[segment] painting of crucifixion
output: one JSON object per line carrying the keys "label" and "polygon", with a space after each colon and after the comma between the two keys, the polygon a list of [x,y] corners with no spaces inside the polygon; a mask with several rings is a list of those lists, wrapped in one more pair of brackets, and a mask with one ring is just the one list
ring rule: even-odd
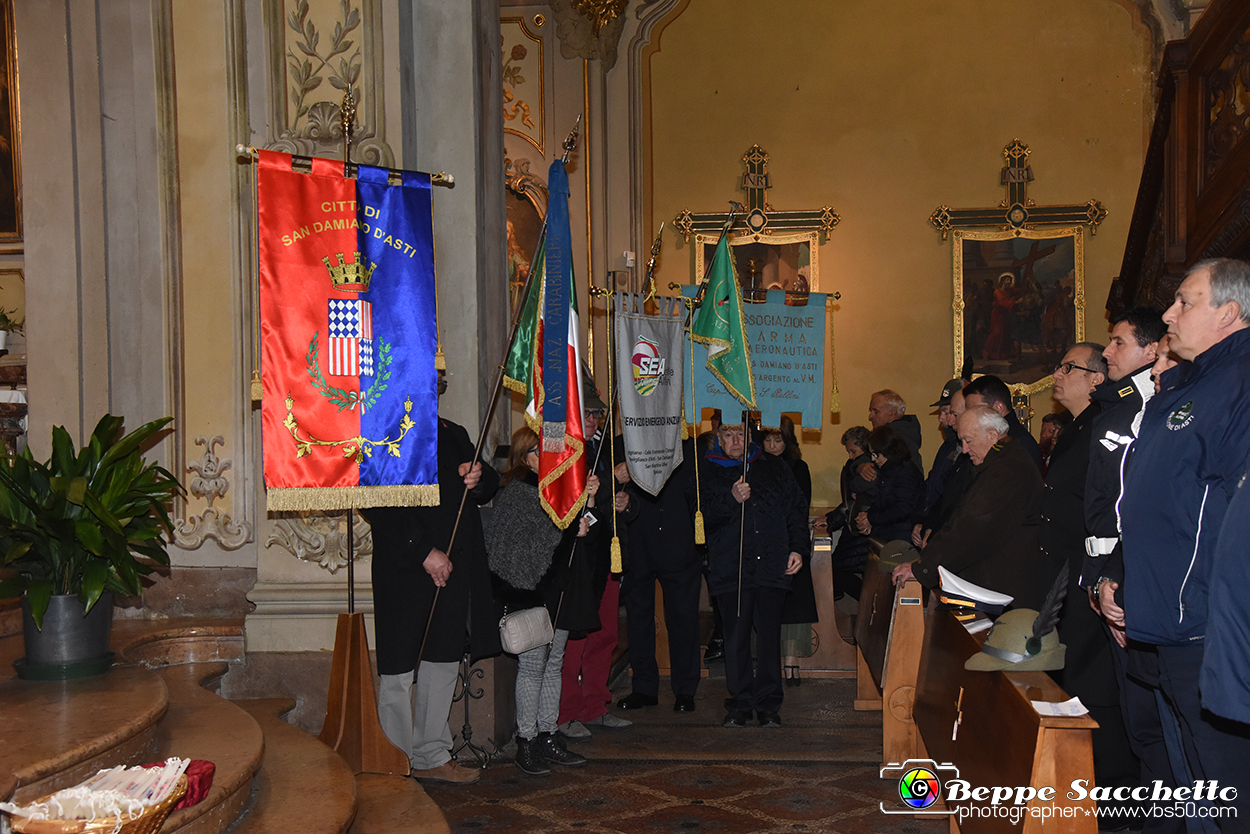
{"label": "painting of crucifixion", "polygon": [[1030,394],[1050,386],[1052,370],[1072,344],[1084,340],[1084,298],[1083,237],[1079,227],[1052,231],[1018,230],[995,232],[954,231],[954,295],[955,369],[957,374],[967,358],[973,359],[973,373],[995,375]]}

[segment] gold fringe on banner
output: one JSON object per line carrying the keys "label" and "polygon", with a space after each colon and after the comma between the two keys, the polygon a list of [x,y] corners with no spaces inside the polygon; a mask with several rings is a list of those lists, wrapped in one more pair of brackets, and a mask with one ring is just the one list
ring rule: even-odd
{"label": "gold fringe on banner", "polygon": [[267,490],[267,509],[274,512],[297,511],[319,511],[368,508],[375,507],[425,507],[438,506],[440,498],[439,485],[389,485],[346,487],[271,488]]}
{"label": "gold fringe on banner", "polygon": [[826,312],[828,324],[829,363],[831,379],[830,408],[830,413],[839,413],[841,409],[840,396],[837,379],[834,351],[834,340],[833,315],[830,306],[834,300],[833,295],[827,296]]}

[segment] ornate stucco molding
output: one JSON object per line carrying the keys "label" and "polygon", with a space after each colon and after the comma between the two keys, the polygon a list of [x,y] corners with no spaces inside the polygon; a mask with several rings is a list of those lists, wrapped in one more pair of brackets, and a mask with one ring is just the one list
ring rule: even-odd
{"label": "ornate stucco molding", "polygon": [[211,538],[224,550],[236,550],[254,539],[253,527],[245,521],[234,522],[230,515],[213,507],[214,501],[225,496],[231,485],[225,473],[232,465],[232,460],[221,460],[213,451],[217,446],[224,445],[224,438],[218,434],[210,439],[200,436],[195,437],[195,444],[206,447],[200,460],[187,464],[186,471],[196,473],[189,480],[188,490],[192,496],[206,500],[209,506],[197,517],[176,520],[172,544],[184,550],[196,550]]}
{"label": "ornate stucco molding", "polygon": [[566,58],[600,59],[605,72],[616,64],[618,44],[624,25],[624,11],[628,0],[549,0],[549,6],[557,24],[557,36],[561,44],[561,55]]}
{"label": "ornate stucco molding", "polygon": [[[308,515],[282,518],[276,521],[276,531],[266,540],[266,547],[278,546],[286,550],[300,560],[315,563],[331,573],[335,573],[348,564],[347,528],[345,516],[330,516]],[[353,525],[354,559],[358,561],[372,556],[372,534],[367,522],[357,515]]]}
{"label": "ornate stucco molding", "polygon": [[310,5],[309,0],[284,0],[265,4],[265,28],[268,45],[270,89],[269,149],[295,154],[341,156],[343,138],[339,105],[344,91],[350,88],[357,103],[352,162],[388,167],[394,166],[394,153],[382,135],[384,123],[384,66],[381,1],[377,0]]}

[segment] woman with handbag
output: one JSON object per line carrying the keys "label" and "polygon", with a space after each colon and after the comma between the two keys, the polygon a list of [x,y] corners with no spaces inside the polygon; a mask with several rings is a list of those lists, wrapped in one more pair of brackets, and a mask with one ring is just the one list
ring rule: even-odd
{"label": "woman with handbag", "polygon": [[[549,774],[549,765],[581,766],[587,759],[567,749],[557,730],[564,651],[570,632],[583,633],[600,627],[592,583],[593,541],[604,527],[594,514],[595,497],[600,484],[596,477],[587,478],[587,511],[564,531],[556,527],[541,506],[538,488],[539,438],[528,426],[522,426],[512,436],[508,465],[486,532],[486,541],[497,600],[504,608],[500,628],[509,633],[517,627],[516,619],[531,621],[545,609],[554,630],[550,642],[531,647],[519,645],[516,687],[517,739],[516,766],[529,775]],[[505,644],[516,634],[504,634]]]}

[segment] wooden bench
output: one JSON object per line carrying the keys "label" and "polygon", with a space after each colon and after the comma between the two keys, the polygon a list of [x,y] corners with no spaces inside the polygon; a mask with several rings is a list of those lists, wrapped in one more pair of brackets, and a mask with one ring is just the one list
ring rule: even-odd
{"label": "wooden bench", "polygon": [[[979,651],[984,634],[974,636],[933,598],[929,602],[913,712],[920,739],[917,758],[929,758],[940,764],[952,763],[970,787],[1008,787],[1055,788],[1053,800],[1030,799],[1024,807],[1039,810],[1027,813],[1013,826],[1009,817],[970,815],[959,822],[957,815],[951,815],[951,831],[974,832],[1022,831],[1028,834],[1044,832],[1097,832],[1094,800],[1071,800],[1067,796],[1072,780],[1084,779],[1093,785],[1093,764],[1090,731],[1098,726],[1088,715],[1076,717],[1045,717],[1039,714],[1030,701],[1063,702],[1069,698],[1044,672],[967,671],[963,666],[967,658]],[[970,803],[983,809],[991,806],[988,801]],[[969,805],[961,801],[946,810]]]}
{"label": "wooden bench", "polygon": [[880,562],[877,554],[873,552],[866,562],[856,629],[857,657],[857,696],[854,704],[855,710],[882,710],[882,764],[902,762],[917,755],[918,737],[912,713],[915,689],[925,631],[925,618],[921,585],[913,579],[896,588],[892,580],[892,566]]}

